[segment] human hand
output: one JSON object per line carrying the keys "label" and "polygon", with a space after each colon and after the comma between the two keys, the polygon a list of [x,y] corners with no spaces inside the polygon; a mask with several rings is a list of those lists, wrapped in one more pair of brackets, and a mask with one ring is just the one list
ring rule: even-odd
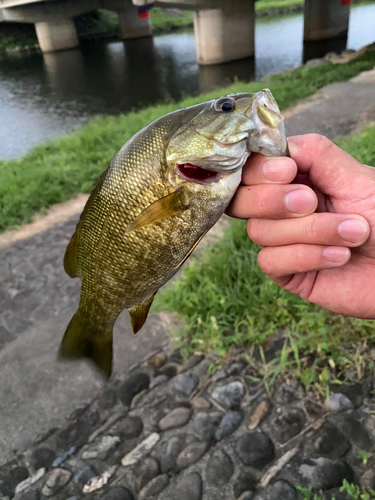
{"label": "human hand", "polygon": [[258,262],[263,271],[281,287],[309,301],[339,313],[362,318],[375,318],[375,169],[361,164],[326,138],[315,133],[288,138],[291,158],[267,158],[260,155],[252,155],[243,169],[242,183],[227,211],[228,215],[249,220],[247,228],[251,239],[264,248],[259,253]]}

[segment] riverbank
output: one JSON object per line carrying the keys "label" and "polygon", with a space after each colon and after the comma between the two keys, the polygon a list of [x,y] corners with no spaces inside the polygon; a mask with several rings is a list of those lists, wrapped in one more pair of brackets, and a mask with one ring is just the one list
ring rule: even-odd
{"label": "riverbank", "polygon": [[[287,488],[291,495],[285,496],[286,479],[293,485],[303,484],[294,474],[303,473],[304,493],[298,500],[338,499],[371,500],[368,494],[345,495],[339,492],[343,473],[355,471],[355,480],[372,489],[374,465],[370,440],[375,439],[371,371],[366,373],[367,360],[371,357],[371,331],[368,341],[361,343],[357,327],[353,333],[353,353],[357,342],[356,356],[348,361],[343,343],[347,338],[338,334],[341,322],[331,331],[338,345],[330,344],[330,323],[314,310],[305,316],[304,324],[315,351],[303,358],[304,335],[297,336],[292,315],[287,328],[278,327],[286,321],[288,310],[293,315],[299,309],[284,298],[266,291],[270,281],[263,274],[263,285],[258,287],[258,276],[248,274],[245,250],[238,247],[239,238],[232,243],[232,250],[212,294],[204,296],[204,304],[212,301],[213,311],[206,313],[207,321],[222,328],[217,312],[217,296],[223,301],[218,306],[226,315],[228,308],[222,288],[230,284],[233,298],[243,310],[232,332],[211,330],[214,337],[226,337],[225,359],[214,354],[203,359],[199,352],[180,369],[178,353],[164,352],[165,372],[159,355],[156,370],[151,369],[151,350],[158,348],[171,329],[157,323],[155,314],[151,315],[139,336],[132,335],[127,312],[121,315],[116,325],[115,378],[97,395],[95,373],[83,363],[60,364],[55,360],[60,338],[78,303],[80,280],[70,280],[61,267],[64,251],[78,219],[78,211],[75,217],[48,230],[0,250],[0,295],[2,299],[0,361],[1,372],[0,409],[3,444],[0,439],[0,450],[3,460],[0,465],[1,493],[9,497],[18,485],[18,497],[38,499],[42,488],[50,494],[56,486],[56,498],[85,497],[81,489],[92,475],[99,475],[116,464],[117,468],[102,490],[93,494],[109,500],[120,494],[129,500],[148,497],[205,500],[254,498],[253,490],[273,478],[269,491],[257,495],[254,500],[296,498],[293,488]],[[348,82],[332,85],[285,113],[287,130],[291,134],[313,127],[315,131],[332,133],[332,119],[336,119],[344,133],[351,132],[354,122],[362,123],[372,118],[362,110],[374,112],[373,85],[367,100],[359,93],[372,81],[366,73]],[[51,169],[62,155],[62,161],[48,179],[51,183],[62,167],[64,175],[76,182],[75,171],[95,161],[113,136],[118,143],[134,120],[134,115],[107,122],[108,129],[86,129],[88,138],[78,134],[69,153],[59,141],[39,150],[39,163],[49,156],[47,167]],[[132,470],[119,465],[123,457],[146,438],[150,431],[160,433],[160,443],[170,442],[168,457],[162,444],[161,455],[150,456],[158,474],[158,461],[173,458],[170,489],[166,496],[158,493],[168,479],[159,475],[141,495],[133,487]],[[220,432],[227,430],[220,441],[208,433],[197,441],[195,420],[207,418],[197,413],[217,411],[219,403],[212,391],[234,382],[233,389],[243,386],[247,395],[235,407],[224,411]],[[239,461],[236,446],[254,429],[257,437],[268,435],[275,446],[276,460],[255,471]],[[329,81],[327,73],[339,67],[325,66],[313,73],[307,68],[284,74],[267,81],[284,107],[289,103],[294,86],[303,88],[314,78]],[[250,333],[254,318],[265,316],[268,308],[275,312],[275,333],[252,351],[239,334]],[[225,473],[234,465],[232,476],[222,491],[207,482],[207,461],[215,467],[218,447],[231,457]],[[149,419],[157,409],[164,416],[168,411],[182,406],[189,422],[183,421],[180,428],[165,431]],[[238,295],[237,275],[264,295],[264,300],[250,317],[248,297]],[[200,484],[196,496],[191,492],[194,482],[185,483],[184,493],[178,496],[184,476],[193,470],[175,465],[179,453],[197,460],[193,476]],[[34,164],[24,159],[12,162],[15,176],[22,178]],[[369,134],[368,143],[356,138],[355,155],[374,149],[375,139]],[[325,394],[339,392],[332,400],[334,411],[345,411],[336,415],[326,413]],[[129,408],[122,406],[137,393],[150,383],[151,389],[133,399],[128,420],[122,422]],[[336,490],[319,495],[317,490],[334,486],[320,479],[333,476]],[[155,118],[155,107],[142,112],[139,124]],[[194,392],[181,400],[181,384],[184,380]],[[342,384],[341,365],[347,374],[353,385]],[[207,348],[194,333],[196,352]],[[344,80],[353,69],[343,64]],[[194,288],[191,298],[195,300],[200,291]],[[233,260],[241,267],[233,273]],[[132,377],[146,371],[140,380]],[[231,91],[243,90],[238,83]],[[198,287],[205,285],[203,273]],[[254,331],[254,340],[263,332]],[[180,334],[180,343],[189,338]],[[56,193],[62,177],[57,177]],[[42,191],[48,187],[42,178]],[[251,245],[246,236],[243,244]],[[27,204],[27,191],[22,194]],[[245,259],[238,258],[243,250]],[[322,104],[321,95],[328,98]],[[0,176],[5,171],[1,163]],[[163,312],[160,317],[171,318]],[[9,456],[15,459],[4,463]],[[169,418],[180,416],[174,412]]]}
{"label": "riverbank", "polygon": [[[304,0],[260,0],[255,3],[255,11],[257,17],[274,17],[303,12],[304,8]],[[374,0],[352,0],[352,5],[354,6],[374,3]]]}
{"label": "riverbank", "polygon": [[[373,323],[345,318],[322,310],[276,287],[257,267],[257,247],[248,240],[243,223],[238,222],[230,225],[222,239],[204,252],[204,260],[186,268],[185,278],[159,295],[156,304],[159,309],[178,312],[187,325],[187,329],[176,334],[184,349],[199,350],[224,355],[232,344],[250,345],[267,343],[275,334],[284,347],[279,354],[278,364],[263,368],[268,372],[263,375],[270,386],[279,373],[291,373],[305,384],[314,386],[315,390],[324,392],[333,380],[344,356],[351,367],[342,376],[356,377],[356,369],[366,370],[369,353],[368,349],[362,352],[359,365],[356,356],[364,335],[375,343]],[[304,66],[292,71],[269,77],[264,81],[231,86],[196,98],[189,98],[179,103],[163,104],[123,116],[99,118],[62,138],[35,148],[23,158],[0,163],[0,227],[2,231],[31,219],[33,214],[44,210],[53,204],[67,200],[81,192],[89,192],[102,169],[124,142],[145,125],[170,111],[232,92],[255,92],[266,86],[270,87],[282,110],[331,83],[344,82],[375,65],[375,50],[369,50],[343,65],[329,62],[311,67]],[[341,144],[361,161],[370,164],[375,163],[375,130],[371,129],[359,137]],[[352,98],[350,109],[348,99],[345,113],[352,125],[350,110],[361,115],[361,122],[370,119]],[[324,117],[317,130],[336,130]],[[315,362],[308,366],[301,366],[300,359],[311,354]],[[289,134],[304,132],[297,119],[296,131],[288,121]],[[349,131],[339,119],[341,134]],[[326,109],[326,102],[319,102],[318,108]],[[315,125],[311,116],[307,121],[309,127]],[[330,358],[335,368],[322,361]],[[369,99],[363,99],[367,111]],[[357,96],[357,89],[353,89],[352,96]],[[312,116],[319,116],[315,110]],[[284,335],[287,330],[286,344]]]}
{"label": "riverbank", "polygon": [[334,81],[346,81],[361,72],[372,68],[375,63],[375,51],[367,51],[358,57],[344,64],[335,64],[328,62],[311,67],[303,66],[292,71],[268,77],[264,81],[241,84],[236,83],[226,88],[220,88],[208,94],[193,98],[188,98],[179,103],[168,103],[148,108],[122,116],[98,118],[57,140],[48,142],[33,149],[23,158],[0,162],[0,232],[31,220],[33,214],[45,210],[53,204],[66,201],[81,192],[86,193],[92,189],[95,180],[107,163],[124,143],[139,130],[150,122],[171,111],[222,95],[234,92],[256,92],[265,87],[270,87],[282,110]]}

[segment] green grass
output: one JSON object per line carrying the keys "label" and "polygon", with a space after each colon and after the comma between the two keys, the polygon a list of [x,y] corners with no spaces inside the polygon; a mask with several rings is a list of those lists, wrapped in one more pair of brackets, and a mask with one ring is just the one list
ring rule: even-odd
{"label": "green grass", "polygon": [[194,14],[193,11],[180,11],[173,13],[157,8],[153,8],[150,12],[151,12],[151,17],[153,29],[157,31],[164,30],[168,30],[174,28],[183,28],[192,26],[193,22],[193,18]]}
{"label": "green grass", "polygon": [[270,77],[265,82],[255,82],[243,84],[237,83],[230,86],[196,98],[188,98],[179,103],[167,103],[130,113],[124,116],[99,118],[92,120],[86,125],[59,139],[48,142],[33,149],[23,158],[0,162],[0,232],[31,220],[33,214],[43,210],[55,203],[66,201],[79,192],[90,192],[96,179],[119,148],[133,135],[144,126],[161,116],[173,110],[207,100],[230,92],[255,92],[267,86],[271,88],[281,108],[284,109],[299,100],[312,94],[325,85],[337,81],[344,81],[375,65],[375,51],[369,51],[350,63],[343,65],[334,65],[329,63],[311,68],[302,67],[290,72]]}
{"label": "green grass", "polygon": [[25,46],[34,45],[38,42],[36,37],[27,36],[23,36],[17,35],[19,36],[10,36],[0,37],[0,50],[3,49],[14,48],[19,46],[23,47]]}
{"label": "green grass", "polygon": [[[372,490],[368,491],[354,484],[350,483],[345,479],[341,488],[340,489],[341,492],[345,492],[351,500],[375,500],[375,491]],[[321,491],[317,493],[312,490],[312,488],[304,488],[297,486],[297,490],[304,495],[303,500],[325,500],[326,498],[325,494]],[[334,500],[334,497],[331,499]]]}
{"label": "green grass", "polygon": [[[80,37],[113,36],[118,35],[119,31],[118,17],[117,13],[103,9],[99,9],[91,13],[80,16],[80,22],[78,22],[78,33]],[[187,28],[193,26],[193,11],[179,10],[168,10],[157,8],[153,8],[150,12],[153,30],[155,34],[174,30]]]}
{"label": "green grass", "polygon": [[304,0],[260,0],[255,3],[255,8],[256,12],[267,12],[275,10],[283,9],[287,10],[292,8],[301,7],[304,5]]}
{"label": "green grass", "polygon": [[[374,322],[359,320],[331,313],[301,299],[297,296],[283,290],[265,276],[257,264],[258,247],[248,239],[246,225],[242,220],[230,224],[221,240],[205,250],[203,258],[192,258],[192,266],[187,266],[182,277],[169,286],[157,296],[156,309],[172,312],[176,311],[186,324],[186,328],[178,332],[176,340],[186,354],[196,351],[211,352],[224,356],[232,344],[242,345],[248,361],[252,363],[266,383],[266,388],[271,390],[273,383],[278,376],[293,373],[304,385],[315,387],[324,394],[330,382],[358,381],[358,374],[366,371],[370,357],[369,348],[375,341]],[[265,362],[262,349],[259,361],[253,361],[253,349],[281,329],[287,329],[286,342],[277,359],[269,363]]]}
{"label": "green grass", "polygon": [[[359,381],[369,370],[374,371],[374,364],[369,351],[375,344],[375,330],[373,321],[355,319],[332,313],[307,302],[281,289],[266,276],[257,265],[258,247],[248,239],[245,221],[235,221],[230,224],[221,240],[205,250],[203,257],[192,259],[192,264],[186,268],[182,277],[168,287],[157,296],[156,307],[168,311],[176,311],[187,326],[178,333],[177,341],[187,354],[195,351],[214,352],[224,356],[233,343],[243,345],[247,360],[253,364],[270,391],[277,376],[294,374],[305,386],[313,386],[325,395],[331,383]],[[364,163],[375,166],[375,125],[355,137],[347,137],[338,142],[340,146]],[[268,338],[283,329],[287,331],[285,344],[277,358],[269,363],[265,361],[262,345]],[[254,345],[260,345],[260,360],[254,361]]]}
{"label": "green grass", "polygon": [[[283,10],[286,12],[290,9],[296,9],[302,8],[304,4],[304,0],[260,0],[255,3],[255,9],[257,13],[268,13],[272,14],[272,11],[276,11]],[[353,4],[363,4],[374,3],[374,0],[353,0]]]}
{"label": "green grass", "polygon": [[104,9],[97,9],[99,10],[79,16],[77,24],[77,32],[80,37],[89,37],[102,36],[117,35],[119,31],[118,16],[116,12],[111,11]]}
{"label": "green grass", "polygon": [[372,126],[370,126],[361,133],[362,134],[344,137],[338,141],[339,146],[356,158],[360,162],[368,165],[375,166],[375,128]]}

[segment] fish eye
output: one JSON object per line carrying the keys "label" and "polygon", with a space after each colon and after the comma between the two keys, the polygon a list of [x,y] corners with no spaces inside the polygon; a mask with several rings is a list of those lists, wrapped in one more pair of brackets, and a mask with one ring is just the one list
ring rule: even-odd
{"label": "fish eye", "polygon": [[225,112],[225,113],[233,111],[235,108],[235,102],[233,99],[229,98],[223,98],[216,101],[215,106],[215,110],[219,112]]}

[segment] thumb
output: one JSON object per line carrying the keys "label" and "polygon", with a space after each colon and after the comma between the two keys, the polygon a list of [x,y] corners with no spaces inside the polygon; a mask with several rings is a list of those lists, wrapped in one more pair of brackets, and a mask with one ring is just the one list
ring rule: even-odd
{"label": "thumb", "polygon": [[375,178],[372,169],[367,168],[324,136],[317,134],[307,134],[305,135],[295,136],[288,138],[288,142],[291,156],[298,166],[298,173],[307,175],[312,184],[314,185],[327,195],[334,197],[341,197],[346,198],[345,194],[358,190],[368,189],[369,185],[369,178],[373,183]]}

